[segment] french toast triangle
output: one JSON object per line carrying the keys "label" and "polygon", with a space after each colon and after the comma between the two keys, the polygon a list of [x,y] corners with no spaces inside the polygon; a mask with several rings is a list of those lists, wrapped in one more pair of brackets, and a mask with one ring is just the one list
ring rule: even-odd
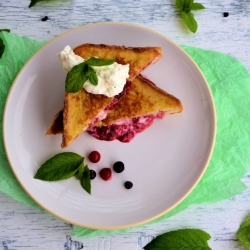
{"label": "french toast triangle", "polygon": [[111,103],[113,98],[108,97],[103,95],[97,95],[86,92],[83,88],[81,90],[75,93],[65,93],[64,107],[63,112],[63,134],[61,147],[63,148],[68,146],[77,136],[87,129],[88,126],[95,117],[101,112]]}
{"label": "french toast triangle", "polygon": [[[149,80],[141,75],[138,75],[132,82],[130,87],[126,93],[120,98],[118,103],[115,105],[113,109],[109,110],[106,118],[93,124],[93,126],[89,126],[87,130],[91,135],[99,139],[104,140],[110,140],[117,139],[121,141],[126,142],[124,139],[124,136],[132,131],[127,131],[122,128],[124,134],[120,134],[117,136],[115,131],[117,127],[122,126],[128,122],[128,120],[140,117],[144,117],[148,116],[151,120],[153,114],[153,119],[157,117],[160,118],[165,114],[172,114],[181,112],[183,108],[181,101],[172,95],[159,88],[153,83]],[[60,111],[55,117],[50,126],[48,130],[50,134],[63,133],[63,128],[62,111]],[[141,131],[152,124],[152,119],[151,122],[146,125]],[[138,123],[136,126],[138,131]],[[105,132],[107,134],[102,134]]]}
{"label": "french toast triangle", "polygon": [[[89,93],[82,89],[75,93],[65,93],[63,113],[63,134],[61,147],[64,148],[70,145],[71,142],[81,133],[86,130],[89,125],[93,122],[98,115],[100,121],[100,113],[108,107],[112,102],[114,98],[103,95],[98,95]],[[130,65],[129,72],[129,77],[126,81],[129,83],[142,71],[160,59],[162,56],[160,47],[135,47],[137,48],[129,47],[98,44],[84,44],[77,47],[73,50],[75,54],[85,59],[92,57],[97,57],[100,59],[114,59],[117,63]],[[52,129],[58,119],[59,111],[56,115],[49,126],[46,135],[54,134]]]}
{"label": "french toast triangle", "polygon": [[106,118],[96,123],[95,126],[107,126],[114,123],[125,119],[153,114],[157,114],[159,112],[166,112],[167,114],[180,113],[183,109],[181,101],[172,95],[159,88],[153,83],[149,80],[141,75],[138,75],[132,82],[130,88],[125,95],[120,98],[119,101],[112,110],[109,110]]}
{"label": "french toast triangle", "polygon": [[98,56],[99,59],[114,59],[118,63],[123,65],[128,64],[130,65],[129,74],[129,78],[128,80],[132,81],[140,72],[156,62],[162,57],[162,47],[130,47],[118,46],[99,44],[82,44],[74,49],[74,53],[79,56],[86,59],[91,57]]}

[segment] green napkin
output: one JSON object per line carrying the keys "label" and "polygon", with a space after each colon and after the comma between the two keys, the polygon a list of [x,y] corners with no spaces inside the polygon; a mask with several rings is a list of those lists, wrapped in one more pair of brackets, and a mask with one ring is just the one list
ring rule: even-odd
{"label": "green napkin", "polygon": [[[181,46],[195,61],[201,69],[205,76],[211,88],[215,101],[217,116],[217,136],[214,151],[210,162],[206,172],[202,179],[189,196],[184,199],[181,203],[169,212],[157,219],[148,223],[154,223],[171,216],[183,210],[192,204],[211,203],[226,199],[241,193],[247,188],[240,180],[247,173],[250,163],[250,133],[248,133],[250,125],[250,76],[243,64],[231,57],[220,53],[186,46]],[[1,31],[0,35],[5,45],[5,51],[0,61],[0,108],[1,130],[4,105],[10,88],[15,77],[24,64],[45,42],[40,42]],[[23,190],[15,178],[9,165],[5,154],[2,134],[0,140],[0,190],[10,196],[24,204],[41,209]],[[96,230],[75,226],[72,235],[78,237],[85,236],[92,237],[117,232],[126,231],[130,229],[112,231]]]}

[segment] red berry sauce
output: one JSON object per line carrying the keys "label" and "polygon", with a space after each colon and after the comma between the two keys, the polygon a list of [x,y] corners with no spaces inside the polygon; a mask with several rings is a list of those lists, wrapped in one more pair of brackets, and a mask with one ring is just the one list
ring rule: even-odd
{"label": "red berry sauce", "polygon": [[134,138],[136,134],[141,132],[143,131],[152,125],[155,118],[163,118],[165,114],[165,112],[161,112],[161,111],[156,114],[148,115],[127,119],[122,122],[121,121],[116,124],[115,123],[107,126],[99,126],[101,127],[96,126],[92,127],[87,130],[89,134],[98,139],[101,140],[111,141],[116,139],[122,142],[129,142]]}

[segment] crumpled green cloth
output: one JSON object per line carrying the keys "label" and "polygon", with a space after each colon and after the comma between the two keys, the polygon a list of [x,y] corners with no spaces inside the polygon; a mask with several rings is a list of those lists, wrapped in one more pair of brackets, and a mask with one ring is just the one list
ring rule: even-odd
{"label": "crumpled green cloth", "polygon": [[[171,216],[183,210],[192,204],[211,203],[226,199],[241,193],[247,188],[241,179],[247,172],[250,164],[250,135],[249,131],[250,125],[250,75],[242,63],[231,57],[217,52],[200,49],[192,47],[182,46],[183,49],[193,58],[204,74],[209,84],[212,91],[215,103],[217,116],[217,136],[214,151],[208,167],[203,177],[199,183],[195,188],[182,202],[169,212],[149,223],[153,223]],[[17,74],[25,63],[39,48],[43,46],[46,42],[40,42],[13,34],[4,32],[0,32],[0,36],[5,44],[5,51],[0,61],[0,126],[2,131],[2,123],[4,107],[9,90]],[[5,153],[3,142],[3,136],[1,133],[0,140],[0,190],[10,196],[24,204],[41,209],[23,190],[14,176],[7,160]],[[72,235],[78,237],[86,236],[91,237],[117,232],[126,231],[131,229],[106,231],[104,230],[96,230],[75,226]]]}

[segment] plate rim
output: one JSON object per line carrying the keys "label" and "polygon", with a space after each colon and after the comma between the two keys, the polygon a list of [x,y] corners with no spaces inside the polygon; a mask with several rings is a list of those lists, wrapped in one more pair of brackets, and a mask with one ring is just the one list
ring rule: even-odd
{"label": "plate rim", "polygon": [[[49,41],[33,54],[23,66],[16,76],[12,84],[6,99],[3,115],[3,127],[2,125],[3,141],[4,147],[7,159],[12,171],[19,183],[23,189],[29,196],[37,204],[46,211],[65,222],[72,224],[76,226],[84,227],[92,229],[109,230],[116,230],[129,228],[145,224],[154,220],[160,217],[170,211],[184,200],[193,190],[200,181],[206,171],[213,153],[214,148],[216,139],[217,123],[216,110],[213,96],[209,85],[203,73],[191,56],[176,43],[164,35],[156,31],[141,25],[119,22],[98,22],[80,26],[66,31],[55,37]],[[141,220],[136,222],[124,225],[116,226],[95,226],[87,224],[79,223],[78,222],[68,218],[65,218],[48,208],[37,200],[24,186],[16,173],[15,168],[12,164],[11,158],[7,149],[6,128],[5,124],[7,119],[7,111],[10,98],[13,90],[20,76],[26,68],[29,63],[40,53],[48,46],[52,43],[61,38],[73,32],[96,26],[101,26],[103,25],[120,25],[145,30],[156,35],[161,37],[169,42],[188,57],[190,61],[197,70],[204,81],[207,91],[211,101],[212,114],[213,118],[213,131],[211,145],[210,149],[207,155],[205,163],[201,172],[196,180],[183,196],[171,206],[161,212],[154,215],[146,219]]]}

